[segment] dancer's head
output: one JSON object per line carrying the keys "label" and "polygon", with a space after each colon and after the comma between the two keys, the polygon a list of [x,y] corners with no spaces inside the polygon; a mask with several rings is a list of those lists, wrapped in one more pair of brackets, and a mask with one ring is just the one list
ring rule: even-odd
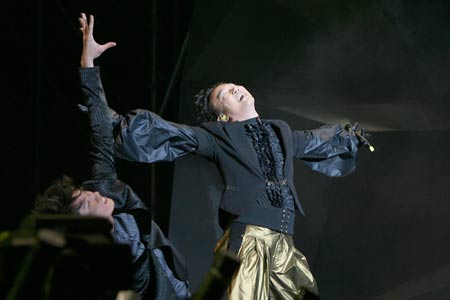
{"label": "dancer's head", "polygon": [[231,83],[225,83],[221,82],[216,84],[209,88],[201,90],[195,97],[196,101],[195,102],[199,119],[201,122],[220,121],[227,121],[231,122],[238,121],[243,121],[258,116],[258,115],[255,109],[254,98],[245,87]]}
{"label": "dancer's head", "polygon": [[63,176],[62,178],[56,181],[47,188],[43,194],[37,197],[33,210],[34,213],[53,214],[58,214],[71,213],[81,215],[87,215],[110,218],[114,208],[114,202],[111,198],[104,197],[97,192],[88,191],[75,185],[73,179],[67,176]]}

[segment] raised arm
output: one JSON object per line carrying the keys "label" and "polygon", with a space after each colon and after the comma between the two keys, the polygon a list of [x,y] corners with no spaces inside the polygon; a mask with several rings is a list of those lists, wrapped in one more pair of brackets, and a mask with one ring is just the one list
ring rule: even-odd
{"label": "raised arm", "polygon": [[294,139],[294,157],[301,159],[313,170],[324,174],[331,177],[341,177],[352,173],[356,167],[356,157],[357,151],[360,146],[360,142],[353,131],[344,129],[341,125],[325,125],[313,130],[297,131],[293,131]]}
{"label": "raised arm", "polygon": [[88,110],[91,133],[91,143],[92,175],[93,179],[117,179],[114,157],[114,142],[110,115],[108,109],[105,95],[100,77],[100,71],[98,67],[94,67],[94,60],[100,56],[106,50],[116,45],[113,41],[102,45],[96,42],[93,37],[94,17],[91,15],[88,22],[86,16],[83,12],[79,19],[80,25],[80,29],[83,35],[83,49],[80,62],[81,66],[79,70],[80,74],[81,86],[83,100]]}
{"label": "raised arm", "polygon": [[[131,111],[125,117],[116,115],[114,111],[107,107],[106,99],[100,78],[100,72],[98,67],[94,67],[94,59],[98,58],[104,51],[117,45],[113,42],[100,45],[93,38],[94,17],[90,15],[88,23],[84,12],[79,19],[83,36],[83,51],[80,62],[81,66],[80,71],[82,88],[82,92],[86,107],[80,106],[81,111],[88,111],[93,132],[92,137],[92,155],[94,162],[92,173],[94,177],[103,177],[115,173],[113,147],[115,147],[115,155],[120,158],[132,161],[149,163],[161,161],[172,161],[177,158],[198,149],[199,145],[196,135],[191,127],[166,121],[157,115],[149,111],[140,109]],[[116,116],[111,122],[115,124],[120,123],[120,128],[115,143],[109,136],[112,131],[110,118]]]}

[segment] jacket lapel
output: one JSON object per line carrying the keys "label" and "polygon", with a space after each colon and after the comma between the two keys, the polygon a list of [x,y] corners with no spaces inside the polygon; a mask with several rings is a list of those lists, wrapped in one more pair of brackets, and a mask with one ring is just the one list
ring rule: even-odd
{"label": "jacket lapel", "polygon": [[285,177],[288,163],[287,162],[288,157],[292,157],[291,149],[290,144],[290,138],[289,136],[290,132],[283,127],[275,120],[268,120],[268,121],[273,127],[276,133],[280,140],[280,144],[282,148],[284,156],[283,174]]}
{"label": "jacket lapel", "polygon": [[224,129],[228,136],[233,147],[237,153],[237,157],[241,158],[244,165],[248,166],[251,170],[260,176],[262,175],[262,173],[256,153],[253,146],[252,141],[246,134],[244,124],[240,122],[233,122],[225,124]]}

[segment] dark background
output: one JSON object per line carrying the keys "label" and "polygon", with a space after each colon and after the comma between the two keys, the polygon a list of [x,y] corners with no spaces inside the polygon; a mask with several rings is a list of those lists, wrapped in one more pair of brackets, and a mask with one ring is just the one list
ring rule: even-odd
{"label": "dark background", "polygon": [[[4,68],[2,84],[3,150],[2,178],[3,201],[0,220],[0,230],[15,229],[30,209],[36,195],[61,174],[71,175],[79,182],[89,177],[87,122],[76,108],[80,95],[77,70],[82,46],[77,17],[82,11],[95,16],[94,36],[99,43],[114,41],[118,44],[95,62],[101,66],[103,82],[110,106],[120,113],[139,107],[153,110],[168,120],[192,124],[192,97],[198,89],[222,80],[244,84],[255,97],[258,111],[263,118],[281,118],[297,129],[314,128],[323,124],[357,122],[369,131],[376,151],[360,150],[357,171],[344,178],[329,178],[309,170],[300,161],[296,163],[296,184],[308,216],[296,218],[296,246],[307,256],[323,299],[434,299],[447,299],[450,292],[450,141],[449,137],[450,3],[443,0],[419,1],[393,0],[339,1],[307,0],[151,1],[41,1],[4,2],[1,29]],[[118,160],[119,176],[131,185],[153,210],[154,218],[187,257],[193,290],[198,287],[212,260],[212,249],[221,232],[215,221],[221,184],[216,168],[199,157],[187,156],[174,163],[159,163],[152,166]]]}

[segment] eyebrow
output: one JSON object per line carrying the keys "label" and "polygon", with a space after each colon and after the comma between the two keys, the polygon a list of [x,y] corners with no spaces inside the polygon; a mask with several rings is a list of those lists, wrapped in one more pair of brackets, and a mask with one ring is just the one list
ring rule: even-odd
{"label": "eyebrow", "polygon": [[221,100],[219,99],[223,96],[222,95],[226,90],[225,86],[224,88],[222,88],[219,92],[217,96],[218,99]]}
{"label": "eyebrow", "polygon": [[75,206],[73,203],[70,205],[70,209],[71,211],[75,211],[79,212],[81,208],[85,202],[86,201],[79,201]]}
{"label": "eyebrow", "polygon": [[[85,206],[87,201],[86,198],[87,197],[81,198],[83,190],[80,190],[80,193],[76,196],[75,197],[73,201],[70,206],[72,208],[70,209],[80,210],[82,206]],[[78,203],[76,203],[77,201],[78,199]],[[75,203],[77,204],[74,204]]]}

